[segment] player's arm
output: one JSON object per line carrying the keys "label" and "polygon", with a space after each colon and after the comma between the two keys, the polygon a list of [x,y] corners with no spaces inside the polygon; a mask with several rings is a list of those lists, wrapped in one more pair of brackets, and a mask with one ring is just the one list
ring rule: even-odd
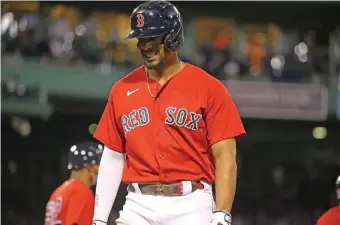
{"label": "player's arm", "polygon": [[100,121],[95,132],[94,137],[105,145],[99,167],[95,198],[95,204],[93,221],[98,225],[106,224],[112,207],[118,191],[121,181],[124,163],[124,137],[121,132],[121,130],[116,120],[114,106],[113,102],[115,89],[112,88],[108,101]]}
{"label": "player's arm", "polygon": [[[216,200],[216,205],[217,213],[213,216],[218,217],[216,221],[221,222],[221,218],[225,218],[225,213],[229,214],[231,211],[236,188],[236,177],[237,173],[236,156],[236,139],[245,135],[245,131],[236,107],[229,93],[222,83],[217,82],[211,86],[208,92],[207,107],[205,114],[205,119],[207,126],[208,134],[207,138],[211,147],[213,158],[214,156],[215,168],[215,178]],[[223,213],[218,213],[219,209]]]}
{"label": "player's arm", "polygon": [[96,225],[105,224],[107,223],[109,216],[111,210],[119,188],[121,181],[124,163],[124,154],[120,153],[116,151],[112,150],[105,146],[100,163],[98,176],[96,188],[95,201],[95,205],[93,221],[95,221]]}
{"label": "player's arm", "polygon": [[215,173],[216,181],[215,179],[216,199],[216,208],[224,210],[228,212],[231,212],[233,202],[236,189],[237,163],[236,165],[236,142],[234,138],[224,140],[220,141],[212,145],[212,151],[215,161]]}

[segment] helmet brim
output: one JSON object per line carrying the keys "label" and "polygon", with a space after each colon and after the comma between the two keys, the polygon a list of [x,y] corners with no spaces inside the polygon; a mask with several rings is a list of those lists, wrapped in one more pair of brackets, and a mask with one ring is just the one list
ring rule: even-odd
{"label": "helmet brim", "polygon": [[152,30],[152,32],[149,31],[151,30],[145,30],[142,29],[138,30],[131,30],[129,34],[123,39],[126,40],[137,38],[147,38],[158,37],[167,34],[169,31],[165,29]]}

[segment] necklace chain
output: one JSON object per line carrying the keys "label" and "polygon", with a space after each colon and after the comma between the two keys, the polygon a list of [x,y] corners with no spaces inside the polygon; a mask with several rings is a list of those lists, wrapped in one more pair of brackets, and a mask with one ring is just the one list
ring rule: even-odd
{"label": "necklace chain", "polygon": [[[145,69],[146,74],[146,78],[148,90],[150,95],[152,98],[156,98],[156,95],[153,95],[150,88],[149,77],[149,73],[147,69]],[[183,65],[182,61],[181,63],[181,67]]]}
{"label": "necklace chain", "polygon": [[150,87],[149,80],[149,74],[147,70],[146,71],[146,75],[147,85],[149,93],[152,98],[156,98],[156,96],[152,94]]}

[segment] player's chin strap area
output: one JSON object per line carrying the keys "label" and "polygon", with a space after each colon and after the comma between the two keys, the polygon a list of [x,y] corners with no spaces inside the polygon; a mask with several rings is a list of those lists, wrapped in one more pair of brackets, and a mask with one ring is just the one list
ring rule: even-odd
{"label": "player's chin strap area", "polygon": [[231,225],[231,220],[232,222],[231,215],[231,214],[223,210],[215,210],[213,214],[212,221],[211,219],[210,225]]}

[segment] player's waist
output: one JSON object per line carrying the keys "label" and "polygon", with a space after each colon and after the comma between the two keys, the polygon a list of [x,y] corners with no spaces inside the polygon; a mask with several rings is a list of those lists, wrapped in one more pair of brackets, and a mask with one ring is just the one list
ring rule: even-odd
{"label": "player's waist", "polygon": [[129,183],[128,188],[128,192],[133,192],[139,194],[151,195],[156,196],[182,196],[187,195],[194,192],[198,190],[212,190],[212,189],[211,185],[204,181],[180,181],[182,182],[168,183],[153,182],[147,183]]}
{"label": "player's waist", "polygon": [[146,165],[142,168],[139,167],[140,164],[132,163],[127,160],[124,170],[122,178],[123,183],[127,184],[132,183],[150,183],[157,182],[170,183],[174,183],[180,181],[198,181],[205,180],[212,185],[215,181],[215,175],[212,167],[206,166],[199,166],[194,163],[187,163],[187,168],[181,168],[173,166],[169,166],[169,163],[165,164],[161,164],[157,167],[154,165]]}

